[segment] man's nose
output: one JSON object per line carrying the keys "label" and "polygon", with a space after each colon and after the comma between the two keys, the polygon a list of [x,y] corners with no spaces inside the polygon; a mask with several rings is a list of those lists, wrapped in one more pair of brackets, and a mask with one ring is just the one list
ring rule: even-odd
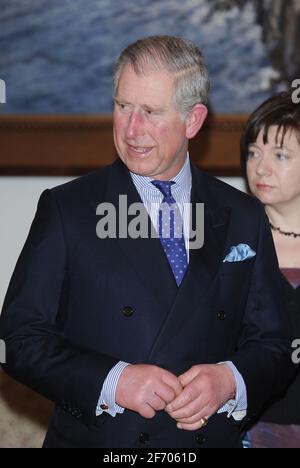
{"label": "man's nose", "polygon": [[144,134],[144,119],[140,112],[138,111],[133,111],[130,115],[130,116],[127,123],[126,133],[126,137],[131,139]]}

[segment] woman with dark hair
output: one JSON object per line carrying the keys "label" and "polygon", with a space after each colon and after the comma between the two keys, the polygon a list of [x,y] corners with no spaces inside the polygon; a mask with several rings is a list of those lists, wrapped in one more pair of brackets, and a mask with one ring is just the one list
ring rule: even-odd
{"label": "woman with dark hair", "polygon": [[[292,93],[282,93],[272,97],[262,104],[250,117],[247,123],[241,139],[241,161],[251,193],[264,204],[272,232],[285,290],[287,305],[287,310],[291,322],[294,338],[300,338],[300,104],[294,103]],[[296,376],[285,393],[267,405],[258,423],[249,433],[250,443],[255,447],[300,447],[300,371]]]}

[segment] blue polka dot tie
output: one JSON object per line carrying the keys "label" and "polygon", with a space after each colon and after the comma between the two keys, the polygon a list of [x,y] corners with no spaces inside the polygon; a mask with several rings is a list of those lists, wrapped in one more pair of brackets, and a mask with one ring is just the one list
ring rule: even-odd
{"label": "blue polka dot tie", "polygon": [[164,196],[162,203],[159,210],[159,224],[158,222],[159,235],[161,243],[169,262],[178,286],[180,285],[188,267],[187,256],[183,232],[183,226],[181,214],[178,206],[171,192],[171,186],[176,183],[173,181],[161,181],[155,180],[151,182]]}

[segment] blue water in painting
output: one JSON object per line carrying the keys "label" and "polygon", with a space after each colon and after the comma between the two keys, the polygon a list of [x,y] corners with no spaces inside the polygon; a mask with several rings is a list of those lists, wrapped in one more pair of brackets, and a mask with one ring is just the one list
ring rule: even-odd
{"label": "blue water in painting", "polygon": [[210,0],[57,0],[0,0],[0,78],[5,80],[7,89],[6,104],[0,106],[0,113],[43,114],[81,114],[110,113],[112,109],[111,92],[111,79],[114,61],[121,50],[129,43],[143,36],[157,34],[171,34],[180,35],[193,40],[203,49],[213,85],[210,103],[212,110],[219,113],[236,113],[249,112],[273,91],[271,81],[276,74],[269,63],[263,42],[261,28],[256,24],[254,10],[250,0],[243,9],[234,7],[226,11],[215,11]]}

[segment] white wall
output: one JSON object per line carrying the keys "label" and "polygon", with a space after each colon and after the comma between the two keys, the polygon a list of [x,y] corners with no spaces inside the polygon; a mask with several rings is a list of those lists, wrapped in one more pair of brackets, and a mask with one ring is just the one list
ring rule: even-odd
{"label": "white wall", "polygon": [[72,178],[52,177],[0,177],[0,310],[1,310],[5,294],[17,259],[26,239],[30,226],[34,216],[39,197],[43,190],[63,183]]}
{"label": "white wall", "polygon": [[[39,197],[43,190],[63,183],[72,179],[64,177],[0,177],[0,311],[1,309],[8,284],[18,257],[27,236],[36,208]],[[223,178],[221,179],[241,190],[245,189],[244,181],[240,178]]]}

